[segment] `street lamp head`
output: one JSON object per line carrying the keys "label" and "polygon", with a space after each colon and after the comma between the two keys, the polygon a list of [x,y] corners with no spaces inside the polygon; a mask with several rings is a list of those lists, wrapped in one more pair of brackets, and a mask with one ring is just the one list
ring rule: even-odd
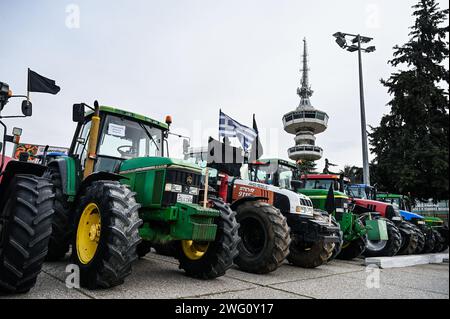
{"label": "street lamp head", "polygon": [[366,48],[365,51],[369,53],[372,52],[376,51],[376,47],[374,46],[370,46]]}
{"label": "street lamp head", "polygon": [[346,36],[341,32],[337,32],[333,34],[334,37],[339,38],[343,38]]}
{"label": "street lamp head", "polygon": [[347,51],[352,52],[358,51],[358,46],[352,45],[353,46],[348,46],[347,49]]}
{"label": "street lamp head", "polygon": [[347,43],[344,37],[337,37],[336,39],[336,43],[342,48],[346,48],[347,44]]}
{"label": "street lamp head", "polygon": [[358,44],[358,37],[359,37],[361,43],[367,43],[374,39],[372,38],[363,36],[357,36],[352,39],[352,43],[356,44],[357,42]]}

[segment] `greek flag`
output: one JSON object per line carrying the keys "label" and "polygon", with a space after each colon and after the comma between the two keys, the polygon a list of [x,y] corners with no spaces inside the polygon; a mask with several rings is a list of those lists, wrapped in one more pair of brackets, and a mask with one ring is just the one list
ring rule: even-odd
{"label": "greek flag", "polygon": [[243,125],[233,119],[221,111],[220,110],[219,121],[219,136],[224,137],[235,137],[239,140],[245,152],[250,147],[257,136],[257,132],[253,129]]}

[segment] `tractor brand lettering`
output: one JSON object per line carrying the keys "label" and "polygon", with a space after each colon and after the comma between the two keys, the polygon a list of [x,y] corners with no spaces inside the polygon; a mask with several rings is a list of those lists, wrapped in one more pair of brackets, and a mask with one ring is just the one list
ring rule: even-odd
{"label": "tractor brand lettering", "polygon": [[256,190],[256,189],[249,187],[244,186],[240,186],[235,193],[237,193],[237,198],[247,197],[248,196],[252,196],[255,194]]}

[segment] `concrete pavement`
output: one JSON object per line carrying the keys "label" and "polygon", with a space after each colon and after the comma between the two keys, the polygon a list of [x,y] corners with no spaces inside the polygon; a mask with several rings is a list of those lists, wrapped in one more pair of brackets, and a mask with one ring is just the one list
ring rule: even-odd
{"label": "concrete pavement", "polygon": [[250,299],[254,298],[271,299],[281,298],[285,299],[320,298],[408,298],[449,299],[449,263],[433,264],[391,269],[365,268],[363,260],[349,261],[335,261],[314,269],[303,269],[286,264],[272,274],[260,275],[244,273],[235,268],[228,271],[226,276],[210,281],[197,280],[185,276],[183,271],[179,270],[176,259],[149,253],[145,258],[138,261],[134,266],[132,275],[128,277],[123,285],[111,289],[91,291],[83,289],[66,289],[65,280],[66,276],[65,269],[67,262],[46,263],[35,287],[27,294],[15,296],[0,296],[0,298],[27,298],[64,299],[89,298],[93,299],[110,298],[127,298],[136,299],[159,298],[199,298]]}

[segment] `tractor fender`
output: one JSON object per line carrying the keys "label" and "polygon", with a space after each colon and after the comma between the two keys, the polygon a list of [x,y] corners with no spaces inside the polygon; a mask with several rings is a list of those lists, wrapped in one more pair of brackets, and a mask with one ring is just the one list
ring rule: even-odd
{"label": "tractor fender", "polygon": [[79,177],[77,173],[77,167],[74,159],[70,157],[65,156],[63,157],[59,157],[52,160],[48,163],[48,167],[52,167],[58,170],[60,174],[61,179],[62,191],[64,195],[71,196],[75,196],[76,194],[79,182]]}
{"label": "tractor fender", "polygon": [[257,201],[268,201],[268,199],[267,197],[253,196],[247,196],[249,197],[244,197],[237,200],[230,205],[230,208],[234,211],[236,211],[237,207],[246,202]]}
{"label": "tractor fender", "polygon": [[367,212],[360,215],[360,219],[364,221],[368,219],[378,219],[383,217],[381,213],[377,212]]}
{"label": "tractor fender", "polygon": [[119,174],[107,172],[94,172],[86,178],[81,182],[79,187],[77,190],[77,194],[75,197],[75,203],[78,199],[80,193],[81,194],[83,189],[90,185],[92,183],[96,181],[104,180],[109,181],[119,181],[123,179],[130,179],[127,177],[123,176]]}

